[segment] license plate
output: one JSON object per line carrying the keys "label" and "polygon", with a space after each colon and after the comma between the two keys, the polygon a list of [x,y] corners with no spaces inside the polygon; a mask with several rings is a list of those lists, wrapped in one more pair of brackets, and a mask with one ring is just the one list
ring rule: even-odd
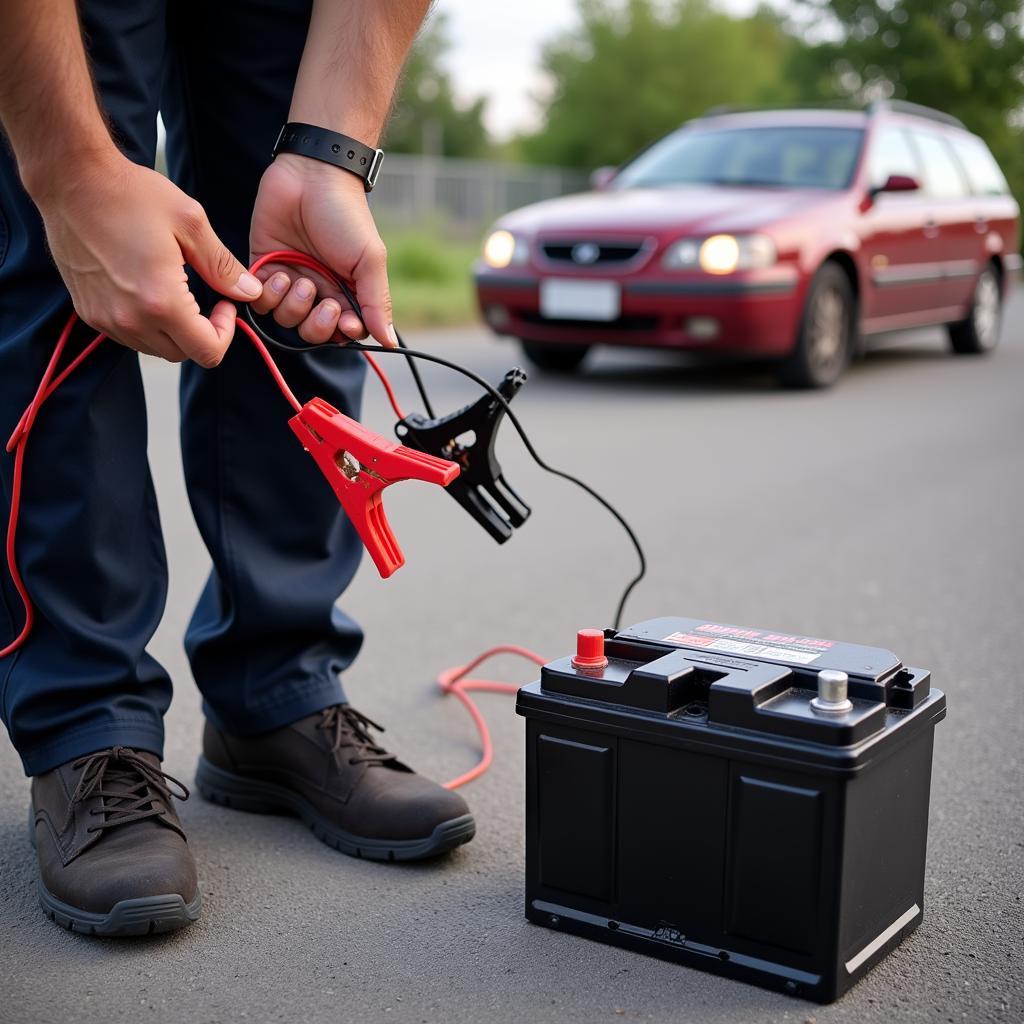
{"label": "license plate", "polygon": [[612,321],[620,316],[620,286],[615,282],[550,278],[540,281],[540,312],[544,318],[599,321]]}

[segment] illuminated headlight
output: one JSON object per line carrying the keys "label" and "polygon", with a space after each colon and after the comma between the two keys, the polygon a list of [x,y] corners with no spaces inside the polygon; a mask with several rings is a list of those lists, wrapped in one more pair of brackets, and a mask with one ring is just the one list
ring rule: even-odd
{"label": "illuminated headlight", "polygon": [[670,246],[663,257],[663,266],[669,269],[699,269],[711,274],[728,274],[736,271],[769,267],[777,261],[777,251],[771,239],[763,235],[734,236],[727,234],[719,234],[702,239],[683,239]]}
{"label": "illuminated headlight", "polygon": [[503,229],[492,232],[486,239],[483,248],[483,258],[485,263],[492,268],[501,269],[506,267],[526,263],[528,256],[528,247],[524,240]]}

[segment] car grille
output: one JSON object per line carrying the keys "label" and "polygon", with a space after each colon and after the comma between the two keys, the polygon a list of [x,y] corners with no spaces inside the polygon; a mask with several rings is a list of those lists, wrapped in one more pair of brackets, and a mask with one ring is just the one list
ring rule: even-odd
{"label": "car grille", "polygon": [[542,244],[542,249],[546,258],[555,262],[572,264],[578,266],[604,266],[627,263],[644,250],[644,241],[629,241],[599,242],[587,240],[575,241],[551,241]]}
{"label": "car grille", "polygon": [[574,328],[581,328],[602,331],[642,331],[653,330],[657,325],[658,321],[657,317],[647,316],[622,316],[612,321],[598,321],[548,318],[536,313],[521,313],[517,315],[524,321],[535,325],[549,325],[553,327]]}

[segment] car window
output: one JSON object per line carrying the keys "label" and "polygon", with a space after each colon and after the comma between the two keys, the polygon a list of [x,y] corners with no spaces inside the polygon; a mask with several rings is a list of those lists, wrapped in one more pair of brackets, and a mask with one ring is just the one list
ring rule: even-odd
{"label": "car window", "polygon": [[799,126],[775,126],[726,129],[686,129],[662,139],[621,170],[614,182],[614,188],[657,187],[685,184],[706,184],[741,187],[797,187],[839,189],[848,186],[860,151],[863,133],[860,129]]}
{"label": "car window", "polygon": [[[901,129],[894,127],[882,127],[874,134],[868,161],[868,170],[869,184],[872,188],[882,188],[891,175],[903,175],[922,181],[922,173],[915,154],[906,135]],[[914,193],[903,193],[903,195],[911,195]]]}
{"label": "car window", "polygon": [[945,138],[936,133],[919,129],[909,129],[909,133],[921,159],[926,191],[931,195],[938,198],[948,198],[963,197],[969,193],[966,181]]}
{"label": "car window", "polygon": [[951,143],[956,154],[965,170],[972,190],[975,194],[986,195],[1006,195],[1009,191],[1009,187],[996,161],[983,141],[977,137],[964,134],[952,137]]}

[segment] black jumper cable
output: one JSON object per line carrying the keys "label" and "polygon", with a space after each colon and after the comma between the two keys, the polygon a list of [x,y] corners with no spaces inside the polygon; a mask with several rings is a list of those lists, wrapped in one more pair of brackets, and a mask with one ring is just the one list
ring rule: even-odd
{"label": "black jumper cable", "polygon": [[[626,601],[646,573],[646,559],[638,536],[621,513],[589,484],[543,460],[509,403],[526,378],[522,371],[512,370],[497,387],[458,363],[407,347],[399,335],[397,349],[336,338],[347,347],[362,352],[379,379],[398,420],[396,432],[405,445],[390,444],[317,397],[302,405],[292,392],[268,349],[303,355],[327,351],[327,345],[292,345],[279,342],[262,331],[247,305],[242,307],[246,318],[236,317],[236,325],[253,343],[283,395],[296,412],[289,425],[315,459],[356,526],[382,576],[387,577],[405,562],[384,516],[380,495],[386,486],[404,479],[419,479],[447,486],[459,504],[501,544],[527,519],[530,509],[505,482],[493,448],[502,415],[512,423],[530,457],[543,471],[573,483],[604,507],[623,528],[636,552],[640,569],[624,588],[614,615],[614,628],[620,628]],[[24,608],[24,625],[16,637],[0,651],[0,660],[15,652],[30,636],[34,616],[30,595],[16,563],[16,535],[22,496],[22,477],[27,442],[44,403],[107,337],[98,333],[59,373],[58,367],[78,319],[73,313],[62,331],[34,396],[5,447],[15,458],[6,543],[7,566]],[[521,646],[501,645],[485,651],[466,664],[447,669],[438,676],[437,685],[463,702],[479,731],[482,753],[476,767],[445,784],[452,789],[482,775],[492,761],[492,746],[486,722],[468,694],[472,691],[517,693],[519,686],[501,681],[473,678],[469,674],[487,658],[504,653],[519,655],[543,666],[545,659]],[[480,400],[448,416],[437,418],[415,361],[432,362],[467,377],[486,393]],[[404,414],[388,377],[374,358],[378,353],[404,356],[427,415]],[[299,252],[279,251],[261,256],[251,267],[252,273],[272,261],[315,271],[336,286],[362,321],[362,310],[348,285],[315,259]],[[471,443],[460,440],[472,433]]]}

